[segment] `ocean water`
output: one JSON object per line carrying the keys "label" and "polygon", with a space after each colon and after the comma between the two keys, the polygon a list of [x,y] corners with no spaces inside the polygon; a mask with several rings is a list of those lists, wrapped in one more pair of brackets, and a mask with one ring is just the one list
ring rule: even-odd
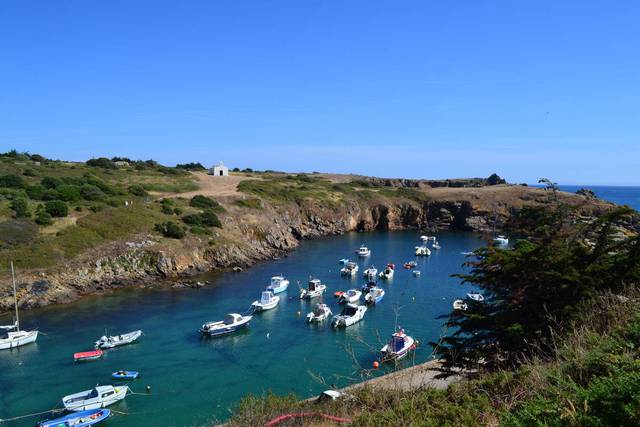
{"label": "ocean water", "polygon": [[[214,284],[198,289],[147,289],[123,290],[100,296],[91,296],[72,304],[21,312],[23,329],[37,327],[43,332],[37,343],[14,350],[0,352],[0,419],[43,411],[59,406],[61,397],[102,384],[112,384],[110,373],[118,369],[139,370],[142,378],[130,383],[132,390],[144,394],[130,396],[111,408],[130,415],[117,415],[108,421],[108,426],[192,426],[226,419],[234,405],[247,393],[263,393],[269,390],[279,394],[293,392],[302,397],[314,396],[327,387],[317,380],[321,376],[327,383],[343,386],[358,379],[360,367],[370,368],[376,357],[376,352],[398,324],[423,344],[404,363],[408,365],[425,361],[432,357],[428,342],[441,336],[443,321],[437,317],[449,313],[453,300],[473,289],[449,275],[462,271],[463,254],[485,244],[478,234],[445,231],[437,235],[442,247],[430,257],[417,259],[423,276],[416,278],[401,265],[413,258],[414,247],[418,242],[418,233],[408,232],[353,233],[303,242],[297,250],[278,260],[261,263],[241,273],[229,273],[207,276]],[[333,330],[329,324],[307,325],[304,318],[314,304],[298,300],[297,280],[304,286],[312,274],[329,286],[325,299],[336,314],[339,310],[333,292],[363,285],[362,270],[372,263],[380,269],[389,262],[397,263],[396,274],[392,282],[383,285],[387,295],[379,305],[369,309],[363,321],[344,330]],[[204,321],[223,319],[225,313],[246,311],[273,275],[283,273],[292,283],[276,309],[256,315],[247,331],[215,339],[201,337],[197,330]],[[73,363],[72,353],[89,349],[106,330],[114,334],[142,328],[144,334],[139,343],[108,351],[102,360]],[[338,259],[345,257],[355,258],[354,252],[362,242],[372,249],[372,256],[360,261],[360,272],[354,280],[339,277]],[[7,426],[30,426],[46,415],[8,423]],[[144,393],[147,385],[152,387],[151,394]],[[10,322],[6,315],[0,322]]]}
{"label": "ocean water", "polygon": [[640,187],[632,186],[618,186],[566,185],[559,185],[560,190],[573,193],[582,188],[586,188],[591,190],[600,198],[617,204],[629,206],[636,210],[640,211]]}

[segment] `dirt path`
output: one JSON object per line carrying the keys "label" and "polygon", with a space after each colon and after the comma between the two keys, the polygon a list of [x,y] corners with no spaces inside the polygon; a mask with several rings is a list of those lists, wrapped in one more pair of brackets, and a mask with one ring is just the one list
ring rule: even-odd
{"label": "dirt path", "polygon": [[176,198],[180,197],[185,198],[191,198],[196,195],[201,195],[213,197],[218,197],[237,196],[241,194],[237,190],[237,185],[242,181],[249,179],[260,179],[258,178],[236,175],[232,175],[224,177],[214,176],[204,172],[193,172],[193,175],[197,178],[197,182],[199,189],[194,191],[179,193],[170,193],[163,196],[167,198]]}

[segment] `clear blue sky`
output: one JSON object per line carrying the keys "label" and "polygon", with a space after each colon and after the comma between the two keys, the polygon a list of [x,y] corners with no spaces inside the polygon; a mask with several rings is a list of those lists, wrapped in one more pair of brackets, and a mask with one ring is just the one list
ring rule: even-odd
{"label": "clear blue sky", "polygon": [[166,164],[196,160],[208,165],[223,159],[230,166],[296,171],[326,171],[427,178],[486,176],[495,171],[514,182],[533,182],[542,175],[562,183],[640,185],[640,3],[636,1],[530,1],[288,0],[119,1],[3,0],[0,4],[0,150],[27,150],[55,158],[82,160],[95,156],[124,156],[156,159]]}

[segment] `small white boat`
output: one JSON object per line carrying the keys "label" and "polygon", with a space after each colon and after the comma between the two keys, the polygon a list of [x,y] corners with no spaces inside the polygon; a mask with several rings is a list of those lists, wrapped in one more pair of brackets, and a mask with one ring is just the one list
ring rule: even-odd
{"label": "small white boat", "polygon": [[442,249],[441,248],[441,247],[437,241],[436,241],[432,244],[432,248],[436,250]]}
{"label": "small white boat", "polygon": [[453,302],[453,309],[455,310],[459,310],[466,311],[468,307],[468,306],[463,300],[459,299]]}
{"label": "small white boat", "polygon": [[388,264],[386,268],[381,272],[380,271],[379,277],[384,280],[390,280],[393,278],[394,274],[395,267],[394,264]]}
{"label": "small white boat", "polygon": [[502,235],[497,235],[493,240],[494,243],[499,246],[506,246],[509,244],[509,240],[506,236]]}
{"label": "small white boat", "polygon": [[365,303],[370,305],[379,303],[383,298],[385,294],[385,293],[384,289],[377,287],[371,287],[373,288],[369,288],[369,290],[364,297]]}
{"label": "small white boat", "polygon": [[348,262],[340,271],[342,276],[350,276],[352,277],[356,275],[359,269],[359,266],[354,262]]}
{"label": "small white boat", "polygon": [[125,398],[129,389],[127,386],[118,386],[107,385],[103,386],[98,386],[92,389],[84,391],[63,397],[62,402],[66,410],[71,411],[82,411],[94,409],[100,409],[115,403]]}
{"label": "small white boat", "polygon": [[20,330],[17,295],[16,289],[14,269],[13,268],[13,262],[11,262],[11,268],[13,289],[15,316],[15,321],[13,325],[5,325],[0,328],[7,330],[16,329],[13,331],[7,332],[7,336],[3,338],[0,338],[0,350],[16,348],[27,344],[35,342],[38,336],[38,330],[26,331]]}
{"label": "small white boat", "polygon": [[416,246],[415,249],[415,255],[418,256],[427,256],[431,255],[431,251],[430,250],[427,246],[423,245],[421,246]]}
{"label": "small white boat", "polygon": [[412,337],[405,334],[404,330],[402,329],[392,335],[390,341],[380,350],[382,354],[382,361],[398,360],[404,357],[416,348],[415,341]]}
{"label": "small white boat", "polygon": [[220,321],[208,322],[202,325],[200,329],[200,333],[214,337],[231,333],[248,326],[253,316],[245,316],[235,313],[230,313],[225,316],[224,320]]}
{"label": "small white boat", "polygon": [[308,282],[308,289],[301,289],[300,299],[309,299],[321,296],[326,290],[326,285],[322,284],[319,279],[313,279]]}
{"label": "small white boat", "polygon": [[354,324],[363,319],[364,315],[367,310],[367,307],[362,305],[347,304],[339,315],[334,316],[332,321],[332,325],[334,328],[341,327],[347,327]]}
{"label": "small white boat", "polygon": [[338,302],[341,303],[353,303],[358,302],[362,294],[363,293],[359,290],[355,289],[349,289],[349,290],[343,293],[339,298]]}
{"label": "small white boat", "polygon": [[344,258],[339,260],[339,264],[344,265],[346,265],[350,260],[348,258]]}
{"label": "small white boat", "polygon": [[484,297],[483,295],[478,292],[469,292],[471,293],[467,293],[467,297],[471,299],[472,300],[479,302],[483,302],[485,298]]}
{"label": "small white boat", "polygon": [[358,256],[362,257],[366,257],[371,255],[371,250],[367,247],[363,245],[357,251]]}
{"label": "small white boat", "polygon": [[332,312],[328,305],[320,303],[315,306],[313,311],[307,314],[306,318],[308,323],[321,322],[328,318],[332,315]]}
{"label": "small white boat", "polygon": [[139,339],[142,334],[142,330],[138,330],[120,335],[114,336],[102,336],[95,344],[94,348],[99,349],[110,349],[115,347],[129,344],[134,342]]}
{"label": "small white boat", "polygon": [[272,309],[276,307],[279,303],[280,297],[275,295],[272,291],[268,290],[262,292],[260,300],[254,301],[251,306],[257,311],[264,311]]}
{"label": "small white boat", "polygon": [[421,241],[424,242],[428,242],[429,240],[429,236],[423,235],[421,235],[420,238]]}
{"label": "small white boat", "polygon": [[378,270],[374,267],[376,266],[371,266],[364,270],[363,277],[370,279],[374,279],[376,276],[377,278]]}
{"label": "small white boat", "polygon": [[289,280],[286,279],[281,275],[277,276],[273,276],[269,285],[266,289],[276,294],[286,291],[289,285]]}
{"label": "small white boat", "polygon": [[417,270],[413,270],[413,272],[412,272],[414,277],[420,277],[421,275],[421,271]]}

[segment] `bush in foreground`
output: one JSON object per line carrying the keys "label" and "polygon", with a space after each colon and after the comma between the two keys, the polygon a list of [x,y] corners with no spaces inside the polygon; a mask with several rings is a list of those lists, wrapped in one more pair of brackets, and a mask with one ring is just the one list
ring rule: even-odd
{"label": "bush in foreground", "polygon": [[68,214],[68,206],[63,202],[59,200],[53,200],[45,203],[44,207],[46,212],[53,217],[66,217]]}
{"label": "bush in foreground", "polygon": [[167,222],[155,225],[154,229],[165,237],[169,238],[180,239],[185,236],[185,231],[179,226],[175,223],[171,221],[167,221]]}

